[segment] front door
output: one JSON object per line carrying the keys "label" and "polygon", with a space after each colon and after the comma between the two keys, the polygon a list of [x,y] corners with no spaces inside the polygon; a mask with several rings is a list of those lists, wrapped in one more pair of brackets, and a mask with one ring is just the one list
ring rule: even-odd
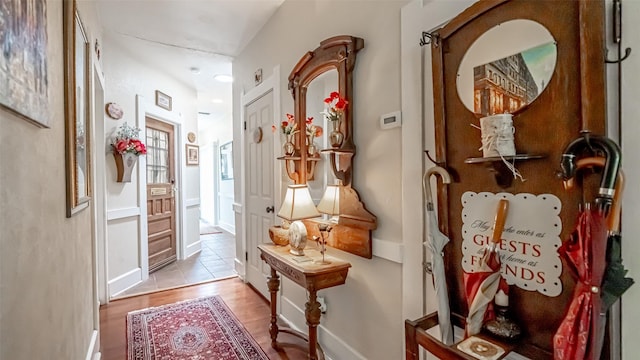
{"label": "front door", "polygon": [[[274,133],[270,130],[273,123],[273,93],[271,91],[244,107],[245,118],[247,126],[244,134],[247,153],[246,172],[245,179],[247,206],[247,227],[246,231],[247,247],[247,280],[266,297],[270,297],[266,285],[266,278],[269,273],[269,268],[260,258],[257,245],[271,242],[268,235],[268,228],[274,224],[274,178],[273,167],[275,159],[273,153]],[[262,130],[262,136],[260,140],[254,134]]]}
{"label": "front door", "polygon": [[147,208],[149,271],[150,273],[176,260],[176,225],[174,189],[175,180],[174,171],[174,126],[169,124],[147,117],[146,122],[147,164]]}

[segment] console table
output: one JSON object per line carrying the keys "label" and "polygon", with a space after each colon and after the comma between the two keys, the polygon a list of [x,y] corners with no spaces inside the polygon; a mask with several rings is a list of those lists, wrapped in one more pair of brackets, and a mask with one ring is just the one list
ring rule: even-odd
{"label": "console table", "polygon": [[[278,332],[285,332],[302,338],[308,341],[309,347],[309,360],[324,359],[323,351],[317,343],[317,328],[321,318],[320,304],[317,300],[316,291],[344,284],[351,264],[333,257],[324,256],[331,263],[325,264],[318,263],[322,258],[321,254],[315,249],[305,249],[305,257],[289,254],[289,246],[280,246],[272,244],[262,244],[257,246],[261,253],[261,257],[271,268],[270,276],[267,283],[270,294],[271,315],[269,332],[271,336],[271,346],[278,349],[277,338]],[[308,328],[308,336],[299,332],[289,329],[279,329],[277,322],[277,293],[280,287],[280,280],[278,272],[307,290],[309,294],[309,298],[305,305],[305,315]]]}

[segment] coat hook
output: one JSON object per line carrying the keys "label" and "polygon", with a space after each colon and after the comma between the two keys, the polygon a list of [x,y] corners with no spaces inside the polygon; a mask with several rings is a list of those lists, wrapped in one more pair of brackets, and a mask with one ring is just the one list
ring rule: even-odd
{"label": "coat hook", "polygon": [[427,157],[433,164],[437,166],[444,167],[444,162],[439,162],[437,161],[429,154],[429,150],[425,150],[424,152],[425,152]]}
{"label": "coat hook", "polygon": [[422,33],[422,37],[419,42],[420,46],[424,46],[432,43],[433,41],[434,46],[438,47],[438,35],[435,33],[431,33],[423,31]]}
{"label": "coat hook", "polygon": [[[631,52],[631,48],[626,48],[625,51],[625,55],[620,58],[615,60],[611,60],[607,57],[609,56],[605,56],[605,62],[611,64],[616,63],[620,63],[625,60],[630,56]],[[607,52],[608,54],[608,51]]]}

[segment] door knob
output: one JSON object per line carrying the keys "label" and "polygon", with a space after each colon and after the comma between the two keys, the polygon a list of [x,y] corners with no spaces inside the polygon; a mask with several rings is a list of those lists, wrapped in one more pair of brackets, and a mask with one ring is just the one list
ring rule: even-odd
{"label": "door knob", "polygon": [[271,207],[267,207],[266,210],[267,213],[271,213],[274,212],[275,208],[274,210],[274,206],[269,206]]}

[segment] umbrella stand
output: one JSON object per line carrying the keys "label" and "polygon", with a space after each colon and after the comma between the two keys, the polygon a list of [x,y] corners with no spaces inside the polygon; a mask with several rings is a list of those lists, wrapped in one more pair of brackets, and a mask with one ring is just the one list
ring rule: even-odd
{"label": "umbrella stand", "polygon": [[[438,302],[438,319],[441,335],[441,340],[444,344],[449,345],[453,344],[453,329],[451,323],[448,293],[444,268],[443,251],[445,245],[449,242],[449,238],[439,231],[430,185],[430,179],[432,175],[437,174],[441,176],[444,184],[451,184],[451,178],[448,172],[442,167],[436,166],[427,170],[423,177],[423,189],[426,202],[429,227],[428,240],[423,243],[422,255],[423,271],[422,292],[423,308],[423,312],[426,312],[426,281],[427,273],[431,273],[433,277],[434,288]],[[427,257],[426,250],[427,246],[431,252],[431,263],[427,262]]]}

